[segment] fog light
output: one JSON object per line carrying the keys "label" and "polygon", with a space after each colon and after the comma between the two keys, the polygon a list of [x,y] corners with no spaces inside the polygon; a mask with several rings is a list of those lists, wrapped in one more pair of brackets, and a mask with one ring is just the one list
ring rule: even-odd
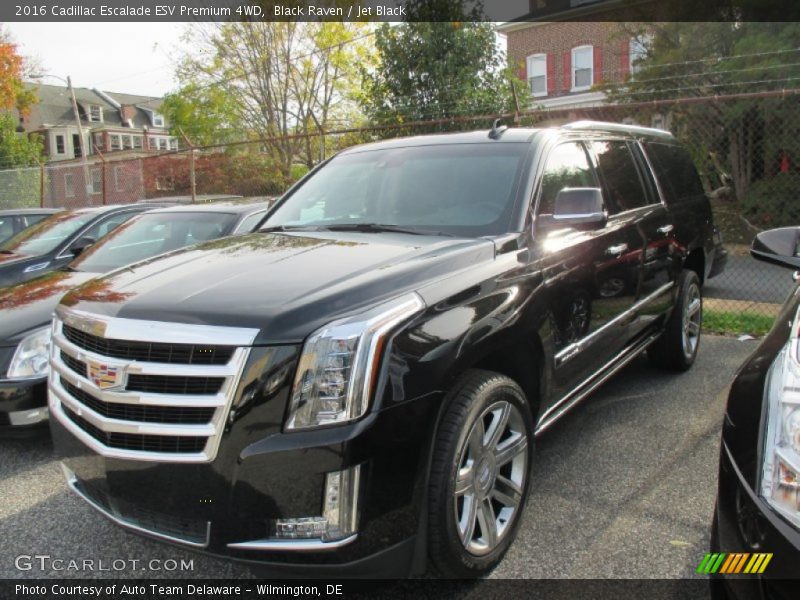
{"label": "fog light", "polygon": [[322,516],[281,519],[274,521],[274,536],[279,539],[320,539],[324,541],[331,541],[348,537],[356,533],[357,529],[358,495],[361,465],[349,469],[326,474],[323,499]]}

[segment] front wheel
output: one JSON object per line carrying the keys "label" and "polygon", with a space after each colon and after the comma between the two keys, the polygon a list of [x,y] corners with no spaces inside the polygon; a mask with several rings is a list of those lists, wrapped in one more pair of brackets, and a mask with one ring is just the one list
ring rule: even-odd
{"label": "front wheel", "polygon": [[514,381],[503,375],[489,371],[473,370],[465,374],[448,394],[447,405],[436,439],[429,488],[429,546],[432,565],[442,576],[455,578],[478,577],[490,571],[502,558],[515,537],[528,492],[532,461],[533,441],[531,411],[525,394]]}
{"label": "front wheel", "polygon": [[657,341],[652,344],[648,350],[648,357],[653,365],[664,368],[677,371],[686,371],[692,366],[696,358],[700,340],[702,321],[702,303],[701,286],[698,274],[691,270],[682,270],[678,278],[678,295],[676,303],[662,334]]}

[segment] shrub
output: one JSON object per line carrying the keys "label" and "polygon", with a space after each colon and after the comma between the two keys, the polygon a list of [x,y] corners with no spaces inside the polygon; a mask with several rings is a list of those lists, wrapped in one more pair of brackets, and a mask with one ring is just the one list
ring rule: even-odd
{"label": "shrub", "polygon": [[773,178],[759,180],[751,185],[747,194],[742,203],[743,215],[756,226],[767,228],[795,225],[800,225],[800,175],[790,172],[776,174]]}

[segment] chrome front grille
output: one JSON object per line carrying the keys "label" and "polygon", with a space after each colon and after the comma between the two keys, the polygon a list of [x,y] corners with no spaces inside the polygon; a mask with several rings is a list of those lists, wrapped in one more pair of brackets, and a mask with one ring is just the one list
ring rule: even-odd
{"label": "chrome front grille", "polygon": [[51,413],[78,438],[99,454],[110,457],[168,462],[209,462],[215,458],[229,408],[257,330],[136,320],[104,317],[59,307],[53,326],[49,399]]}

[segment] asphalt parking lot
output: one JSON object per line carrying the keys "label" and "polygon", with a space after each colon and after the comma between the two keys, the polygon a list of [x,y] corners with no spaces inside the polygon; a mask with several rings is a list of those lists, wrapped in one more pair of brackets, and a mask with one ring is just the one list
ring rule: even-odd
{"label": "asphalt parking lot", "polygon": [[[724,404],[724,389],[745,357],[754,349],[756,342],[704,336],[696,365],[688,374],[672,375],[652,369],[644,358],[637,360],[538,440],[534,488],[517,541],[492,578],[673,578],[692,577],[708,546],[709,526],[714,501],[720,427]],[[39,577],[250,577],[249,569],[138,537],[114,526],[66,491],[53,451],[46,439],[0,442],[0,578]],[[48,555],[53,558],[102,560],[107,564],[120,559],[141,561],[193,559],[194,571],[146,571],[134,569],[96,573],[33,568],[21,571],[14,566],[19,555]]]}

